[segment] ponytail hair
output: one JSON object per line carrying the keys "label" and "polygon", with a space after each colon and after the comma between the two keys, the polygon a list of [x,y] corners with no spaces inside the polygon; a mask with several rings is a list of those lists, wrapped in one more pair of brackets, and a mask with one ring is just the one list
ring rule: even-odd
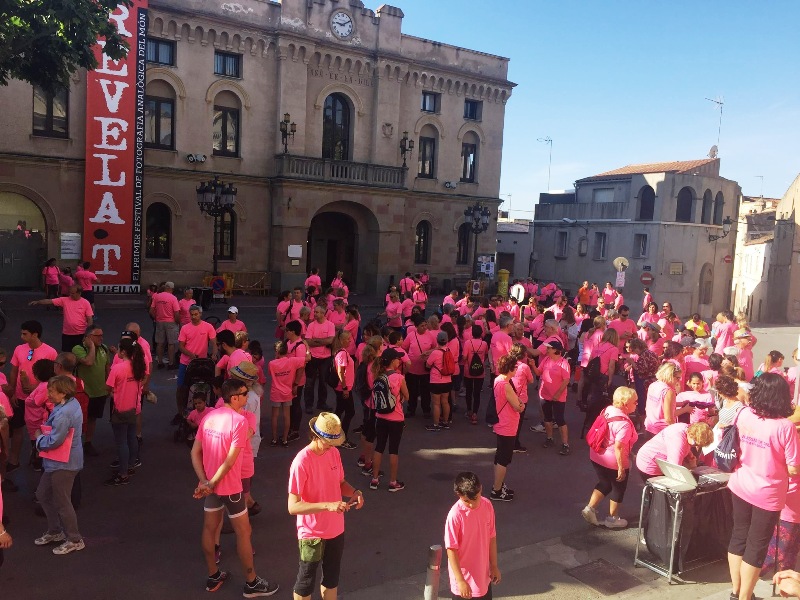
{"label": "ponytail hair", "polygon": [[764,368],[763,370],[765,373],[770,371],[779,362],[784,359],[784,355],[780,352],[776,350],[771,350],[768,354],[765,359],[764,364]]}
{"label": "ponytail hair", "polygon": [[145,379],[147,372],[147,368],[142,347],[129,338],[123,338],[119,344],[119,350],[125,353],[131,362],[134,378],[138,383]]}

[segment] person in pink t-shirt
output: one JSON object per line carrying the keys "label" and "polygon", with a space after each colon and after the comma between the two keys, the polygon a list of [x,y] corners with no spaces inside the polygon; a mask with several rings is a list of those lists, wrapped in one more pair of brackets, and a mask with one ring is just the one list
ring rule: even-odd
{"label": "person in pink t-shirt", "polygon": [[313,267],[304,283],[304,287],[307,291],[312,285],[314,288],[313,296],[317,298],[320,294],[322,285],[321,279],[319,275],[319,270],[317,267]]}
{"label": "person in pink t-shirt", "polygon": [[601,524],[597,517],[597,508],[605,497],[609,496],[609,516],[601,523],[610,529],[627,527],[628,522],[618,515],[620,505],[623,500],[629,479],[631,449],[638,439],[634,424],[628,416],[637,409],[637,393],[629,387],[619,387],[614,392],[611,406],[603,410],[608,426],[608,434],[601,450],[589,449],[589,457],[598,478],[587,505],[581,512],[582,517],[590,524],[596,526]]}
{"label": "person in pink t-shirt", "polygon": [[[52,410],[53,406],[49,399],[47,388],[49,379],[55,375],[54,368],[54,361],[47,359],[39,359],[33,366],[33,373],[38,385],[25,400],[25,420],[27,431],[32,442],[36,440],[36,432],[46,420]],[[33,453],[32,460],[35,456],[35,449],[32,444]],[[36,464],[41,465],[40,459]]]}
{"label": "person in pink t-shirt", "polygon": [[666,427],[644,444],[640,449],[636,458],[636,466],[643,480],[653,476],[663,475],[656,461],[659,459],[673,464],[684,465],[691,469],[697,465],[696,452],[713,441],[714,435],[707,423],[696,423],[691,425],[679,422]]}
{"label": "person in pink t-shirt", "polygon": [[328,372],[332,367],[331,348],[336,332],[335,324],[326,319],[326,310],[323,306],[317,305],[314,310],[314,319],[307,327],[305,336],[306,342],[310,349],[311,359],[306,368],[307,383],[304,389],[304,399],[307,414],[311,414],[314,404],[314,391],[316,381],[317,395],[316,405],[319,410],[328,411],[327,400],[328,389],[326,381]]}
{"label": "person in pink t-shirt", "polygon": [[621,305],[618,309],[619,316],[608,324],[609,328],[616,330],[619,338],[618,349],[622,352],[627,342],[635,337],[637,333],[637,325],[629,317],[629,307],[625,305]]}
{"label": "person in pink t-shirt", "polygon": [[448,346],[449,340],[447,332],[439,331],[436,336],[436,345],[425,361],[426,367],[430,369],[430,388],[433,420],[432,424],[426,426],[426,430],[437,432],[450,428],[450,408],[449,399],[452,388],[452,376],[456,373],[443,372],[445,359],[447,357],[455,364],[458,359],[451,351]]}
{"label": "person in pink t-shirt", "polygon": [[40,305],[61,307],[63,311],[62,342],[62,351],[70,352],[75,345],[81,344],[88,328],[92,326],[94,313],[89,302],[81,296],[81,287],[72,284],[69,288],[69,296],[56,298],[31,301],[28,306],[36,306]]}
{"label": "person in pink t-shirt", "polygon": [[389,299],[384,312],[380,314],[387,317],[387,326],[397,331],[402,330],[402,305],[399,301],[399,297],[397,293],[389,293]]}
{"label": "person in pink t-shirt", "polygon": [[[177,369],[179,365],[173,364],[176,349],[178,333],[178,324],[180,320],[180,306],[173,292],[175,284],[169,281],[164,284],[164,290],[153,295],[150,313],[156,324],[155,338],[158,360],[158,369],[162,369],[165,363],[169,364],[169,369]],[[164,352],[166,347],[168,353],[165,361]]]}
{"label": "person in pink t-shirt", "polygon": [[89,270],[90,264],[89,262],[84,262],[79,265],[75,275],[75,282],[82,288],[82,297],[86,299],[92,306],[94,309],[94,296],[93,285],[100,283],[95,273]]}
{"label": "person in pink t-shirt", "polygon": [[192,305],[189,310],[190,322],[182,326],[178,337],[180,357],[177,379],[178,393],[176,394],[177,410],[178,415],[182,414],[187,396],[185,391],[181,392],[181,388],[184,388],[185,373],[191,361],[200,358],[204,359],[209,357],[209,345],[211,349],[211,357],[216,362],[218,353],[216,341],[216,333],[213,326],[206,321],[202,320],[202,308],[197,305]]}
{"label": "person in pink t-shirt", "polygon": [[409,396],[407,415],[412,417],[416,413],[418,398],[420,399],[423,414],[428,417],[431,412],[430,376],[424,364],[436,345],[436,337],[428,331],[428,324],[421,315],[415,313],[412,317],[412,325],[407,330],[407,335],[401,347],[407,354],[411,362],[406,371],[406,377],[408,386]]}
{"label": "person in pink t-shirt", "polygon": [[417,284],[414,291],[413,290],[412,298],[415,304],[420,310],[421,314],[424,316],[428,300],[428,297],[422,284]]}
{"label": "person in pink t-shirt", "polygon": [[59,297],[59,277],[60,271],[56,263],[56,258],[49,258],[42,271],[42,273],[44,280],[44,287],[48,299]]}
{"label": "person in pink t-shirt", "polygon": [[380,469],[382,462],[382,458],[388,443],[390,479],[388,486],[388,492],[396,492],[405,488],[404,483],[397,478],[399,462],[399,449],[405,422],[403,406],[408,400],[409,395],[404,376],[397,371],[401,361],[401,353],[392,349],[386,349],[381,355],[374,360],[371,366],[373,379],[373,383],[381,377],[386,378],[390,392],[396,400],[394,410],[389,413],[375,413],[375,445],[372,457],[370,489],[375,490],[379,488]]}
{"label": "person in pink t-shirt", "polygon": [[240,331],[247,332],[247,328],[244,322],[238,319],[239,309],[235,306],[229,306],[227,313],[227,319],[217,328],[217,332],[224,330],[232,331],[234,334]]}
{"label": "person in pink t-shirt", "polygon": [[498,359],[497,366],[497,376],[494,381],[493,388],[494,400],[498,421],[493,427],[496,438],[496,451],[494,459],[494,479],[490,499],[498,501],[511,501],[514,497],[514,492],[504,484],[508,466],[512,460],[519,420],[524,407],[513,387],[511,380],[515,369],[517,360],[512,356],[505,354]]}
{"label": "person in pink t-shirt", "polygon": [[[488,344],[482,340],[483,331],[480,325],[472,325],[470,338],[464,337],[462,345],[464,358],[464,382],[466,394],[467,417],[474,426],[478,423],[478,411],[480,407],[480,398],[486,374],[486,360],[488,353]],[[477,354],[477,359],[472,358]]]}
{"label": "person in pink t-shirt", "polygon": [[238,412],[243,409],[247,402],[248,391],[244,383],[235,378],[223,382],[221,390],[224,403],[222,407],[213,411],[201,422],[191,453],[192,463],[198,482],[192,497],[204,500],[204,519],[201,545],[207,568],[206,590],[212,592],[217,591],[228,577],[228,573],[218,570],[215,558],[215,537],[222,523],[223,509],[227,512],[237,540],[238,556],[246,579],[244,593],[246,597],[267,596],[277,592],[279,586],[257,576],[254,566],[249,517],[242,482],[242,461],[244,448],[248,443],[248,424],[246,418]]}
{"label": "person in pink t-shirt", "polygon": [[184,297],[178,302],[179,306],[179,324],[182,326],[188,324],[191,320],[189,312],[191,307],[196,304],[193,298],[193,289],[189,287],[184,289]]}
{"label": "person in pink t-shirt", "polygon": [[738,326],[731,311],[725,310],[717,315],[717,321],[720,323],[717,330],[715,352],[721,355],[726,347],[733,346],[734,336]]}
{"label": "person in pink t-shirt", "polygon": [[295,516],[300,555],[298,574],[293,591],[295,600],[310,600],[314,590],[317,570],[321,562],[323,569],[321,592],[323,598],[336,598],[340,578],[341,562],[344,546],[345,513],[352,508],[361,509],[364,505],[363,494],[346,481],[340,453],[336,447],[342,444],[345,438],[339,419],[334,414],[324,412],[309,421],[312,441],[295,456],[290,468],[288,487],[288,514]]}
{"label": "person in pink t-shirt", "polygon": [[732,576],[732,593],[743,598],[750,598],[766,556],[770,538],[779,521],[781,510],[786,506],[789,477],[800,474],[800,446],[794,423],[785,418],[793,414],[790,390],[784,378],[777,374],[765,373],[753,381],[749,396],[749,405],[739,412],[734,425],[739,429],[740,448],[738,468],[732,473],[728,484],[733,506],[733,531],[728,548],[729,569]]}
{"label": "person in pink t-shirt", "polygon": [[289,357],[289,347],[286,342],[280,341],[275,343],[275,359],[269,362],[268,367],[271,379],[270,400],[272,404],[271,418],[272,430],[272,440],[270,445],[274,447],[279,444],[278,425],[279,416],[283,415],[283,434],[280,438],[280,442],[283,447],[288,447],[288,434],[290,427],[292,401],[295,395],[297,376],[297,372],[303,369],[310,358],[310,354],[307,353],[301,358],[293,354]]}
{"label": "person in pink t-shirt", "polygon": [[553,424],[558,427],[562,444],[559,454],[565,456],[570,454],[567,424],[565,418],[565,411],[567,396],[567,389],[570,379],[570,368],[568,360],[563,356],[564,348],[558,341],[542,343],[542,348],[546,348],[546,354],[540,361],[538,367],[534,365],[534,371],[540,378],[541,383],[539,392],[545,427],[546,439],[542,446],[544,448],[549,448],[555,445],[553,437]]}
{"label": "person in pink t-shirt", "polygon": [[451,593],[453,598],[471,598],[478,599],[491,597],[491,583],[500,584],[501,576],[497,560],[497,547],[494,510],[490,501],[481,495],[482,487],[477,475],[471,472],[462,472],[457,475],[454,484],[454,490],[459,499],[451,508],[446,519],[444,537],[447,554]]}
{"label": "person in pink t-shirt", "polygon": [[358,446],[347,438],[351,422],[355,414],[354,392],[355,376],[355,363],[348,349],[353,341],[351,331],[344,330],[339,332],[334,340],[332,348],[333,360],[332,368],[339,382],[334,389],[336,396],[335,414],[342,420],[342,428],[346,438],[341,447],[349,450],[356,449]]}
{"label": "person in pink t-shirt", "polygon": [[645,410],[646,414],[644,424],[647,431],[655,435],[665,428],[677,422],[680,415],[691,413],[693,407],[687,406],[677,409],[675,399],[680,384],[681,368],[672,362],[666,362],[661,365],[656,373],[656,381],[648,387]]}

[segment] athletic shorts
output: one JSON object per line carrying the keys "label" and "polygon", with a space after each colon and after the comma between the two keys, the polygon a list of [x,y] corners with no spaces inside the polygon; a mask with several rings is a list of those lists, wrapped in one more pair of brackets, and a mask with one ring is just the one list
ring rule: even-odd
{"label": "athletic shorts", "polygon": [[204,511],[209,512],[214,512],[225,509],[230,518],[235,518],[247,513],[247,508],[244,493],[240,492],[232,495],[218,495],[213,493],[205,498],[204,507]]}
{"label": "athletic shorts", "polygon": [[445,383],[429,383],[429,390],[431,394],[447,394],[452,390],[453,386],[452,382]]}
{"label": "athletic shorts", "polygon": [[108,396],[103,396],[101,397],[90,397],[88,407],[87,413],[89,417],[96,420],[98,419],[102,419],[104,414],[106,403]]}
{"label": "athletic shorts", "polygon": [[[166,342],[167,344],[174,345],[178,343],[178,325],[174,322],[156,322],[155,338],[157,344],[162,344]],[[173,357],[169,357],[171,361]]]}
{"label": "athletic shorts", "polygon": [[516,442],[516,436],[505,436],[496,434],[496,444],[497,442],[496,452],[494,460],[494,464],[506,467],[512,462],[513,452]]}

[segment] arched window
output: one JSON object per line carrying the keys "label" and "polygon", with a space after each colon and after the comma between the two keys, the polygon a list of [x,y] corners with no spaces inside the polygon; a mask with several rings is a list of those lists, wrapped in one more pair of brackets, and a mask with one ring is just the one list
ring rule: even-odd
{"label": "arched window", "polygon": [[706,190],[703,197],[702,207],[701,214],[701,224],[710,224],[712,217],[712,194],[710,190]]}
{"label": "arched window", "polygon": [[724,196],[721,191],[716,194],[714,203],[713,218],[713,224],[718,225],[722,225],[723,220],[724,200]]}
{"label": "arched window", "polygon": [[350,160],[350,131],[351,111],[349,101],[343,94],[336,93],[328,96],[325,100],[323,118],[323,138],[322,157],[327,159],[344,160]]}
{"label": "arched window", "polygon": [[461,162],[461,175],[460,182],[474,183],[477,177],[478,153],[479,140],[475,132],[470,131],[465,134],[462,141]]}
{"label": "arched window", "polygon": [[430,256],[431,228],[430,222],[426,220],[422,220],[417,224],[415,235],[415,263],[420,264],[428,264]]}
{"label": "arched window", "polygon": [[214,114],[212,126],[212,140],[213,154],[217,156],[226,156],[235,157],[239,156],[241,145],[241,105],[238,97],[230,91],[222,91],[214,99]]}
{"label": "arched window", "polygon": [[639,209],[638,220],[645,221],[652,221],[654,216],[655,193],[652,187],[648,185],[642,188],[639,195]]}
{"label": "arched window", "polygon": [[689,223],[693,222],[694,214],[694,191],[689,187],[683,187],[678,194],[675,221]]}
{"label": "arched window", "polygon": [[172,87],[162,80],[156,80],[147,85],[145,100],[145,135],[144,142],[146,147],[151,148],[173,150],[175,146],[175,93]]}
{"label": "arched window", "polygon": [[236,214],[233,209],[228,209],[220,216],[219,223],[219,243],[218,258],[221,260],[236,260],[236,235],[237,223]]}
{"label": "arched window", "polygon": [[459,227],[457,237],[457,264],[462,265],[469,264],[471,226],[465,223]]}
{"label": "arched window", "polygon": [[145,258],[150,259],[171,259],[171,212],[168,206],[159,202],[152,204],[147,208],[145,222]]}
{"label": "arched window", "polygon": [[418,177],[423,178],[436,178],[436,161],[438,138],[439,137],[437,129],[431,125],[425,125],[420,132],[418,147]]}

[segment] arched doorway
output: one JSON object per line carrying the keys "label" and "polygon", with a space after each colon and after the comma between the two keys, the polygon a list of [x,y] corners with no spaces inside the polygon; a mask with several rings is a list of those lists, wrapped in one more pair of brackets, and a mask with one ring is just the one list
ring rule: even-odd
{"label": "arched doorway", "polygon": [[313,267],[319,267],[323,285],[328,285],[339,270],[344,271],[344,278],[351,291],[361,293],[375,293],[377,285],[379,243],[379,226],[376,218],[372,212],[361,204],[345,201],[337,201],[324,206],[313,218],[309,227],[307,241],[306,264],[307,272]]}
{"label": "arched doorway", "polygon": [[11,192],[0,192],[0,289],[25,289],[38,288],[41,280],[41,268],[46,259],[46,224],[43,214],[35,203],[23,195]]}
{"label": "arched doorway", "polygon": [[711,305],[713,302],[713,271],[712,267],[709,263],[705,263],[701,269],[699,283],[699,305]]}

